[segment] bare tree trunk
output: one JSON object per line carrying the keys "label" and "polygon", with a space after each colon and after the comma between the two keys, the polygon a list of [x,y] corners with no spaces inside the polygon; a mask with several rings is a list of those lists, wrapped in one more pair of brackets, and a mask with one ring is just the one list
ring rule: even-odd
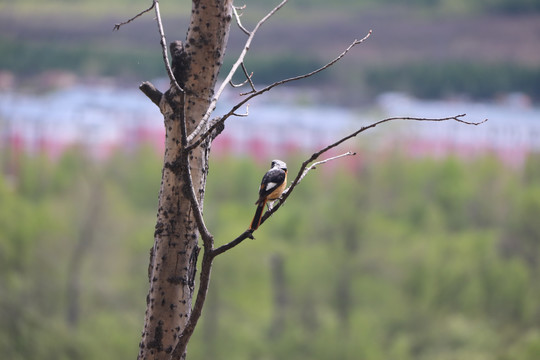
{"label": "bare tree trunk", "polygon": [[199,250],[197,226],[188,195],[184,163],[188,162],[196,197],[201,207],[203,203],[211,138],[188,153],[184,152],[186,134],[192,133],[206,112],[213,96],[218,73],[223,59],[231,21],[232,1],[193,0],[191,21],[184,46],[179,41],[171,44],[171,51],[174,75],[183,92],[173,84],[163,96],[149,84],[143,85],[141,89],[159,106],[164,118],[166,133],[166,142],[154,243],[151,253],[149,269],[150,288],[148,292],[145,319],[138,359],[170,359],[181,334],[191,314],[197,258]]}

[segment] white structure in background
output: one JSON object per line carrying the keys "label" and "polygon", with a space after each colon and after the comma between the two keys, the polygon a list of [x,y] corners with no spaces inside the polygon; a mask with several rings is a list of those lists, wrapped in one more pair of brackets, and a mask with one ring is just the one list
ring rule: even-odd
{"label": "white structure in background", "polygon": [[120,90],[109,87],[97,87],[76,86],[40,96],[17,93],[0,93],[0,138],[3,145],[14,146],[30,152],[43,151],[54,157],[73,145],[81,145],[94,155],[99,157],[108,155],[112,149],[121,146],[133,147],[143,140],[157,140],[152,137],[162,140],[163,131],[159,127],[159,110],[138,90]]}
{"label": "white structure in background", "polygon": [[421,101],[402,94],[390,93],[379,96],[378,103],[384,114],[384,117],[403,116],[429,118],[438,118],[462,114],[466,114],[463,120],[471,122],[479,122],[488,118],[483,124],[476,126],[469,126],[453,121],[407,124],[401,123],[400,138],[405,139],[405,147],[411,156],[420,155],[444,156],[451,153],[466,157],[482,154],[489,152],[494,153],[507,163],[521,165],[528,153],[540,151],[540,109],[531,106],[526,97],[518,94],[512,94],[503,101],[495,103],[478,103],[463,101]]}
{"label": "white structure in background", "polygon": [[[315,96],[304,90],[283,88],[271,91],[269,96],[253,99],[250,104],[248,117],[232,117],[227,121],[225,130],[213,145],[213,154],[231,153],[247,155],[261,158],[276,157],[286,153],[313,151],[329,144],[363,125],[388,117],[401,116],[437,118],[467,113],[466,121],[490,120],[479,126],[468,126],[454,121],[440,122],[395,122],[378,127],[357,140],[356,144],[368,144],[376,148],[399,147],[410,156],[444,156],[451,153],[467,157],[492,151],[509,163],[520,164],[528,153],[540,151],[540,109],[532,107],[517,96],[503,103],[484,104],[461,101],[422,101],[399,94],[391,93],[380,96],[376,107],[362,111],[318,104]],[[0,92],[0,148],[9,147],[30,152],[45,152],[55,157],[71,146],[78,144],[98,158],[107,156],[114,149],[132,149],[143,143],[148,143],[161,153],[164,145],[164,129],[158,108],[136,89],[77,85],[41,96],[6,92]],[[225,93],[215,115],[226,113],[239,99]],[[348,148],[355,147],[350,142]]]}

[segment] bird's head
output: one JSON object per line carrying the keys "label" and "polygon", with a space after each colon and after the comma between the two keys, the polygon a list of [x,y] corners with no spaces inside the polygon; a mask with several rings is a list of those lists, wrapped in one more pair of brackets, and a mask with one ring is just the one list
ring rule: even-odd
{"label": "bird's head", "polygon": [[271,164],[271,168],[277,167],[282,170],[287,171],[287,166],[285,162],[275,159],[277,160],[273,160]]}

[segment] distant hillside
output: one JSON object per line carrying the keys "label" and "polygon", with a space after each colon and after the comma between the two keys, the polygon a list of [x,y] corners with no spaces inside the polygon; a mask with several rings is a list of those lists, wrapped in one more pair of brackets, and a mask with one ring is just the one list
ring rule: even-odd
{"label": "distant hillside", "polygon": [[[459,13],[504,13],[511,14],[540,12],[540,2],[533,0],[335,0],[330,2],[326,0],[290,0],[284,13],[293,8],[306,9],[321,9],[325,11],[329,9],[344,11],[377,7],[399,5],[430,12],[439,11],[447,11]],[[151,0],[117,0],[113,2],[106,0],[52,0],[45,2],[41,0],[18,0],[5,4],[0,4],[0,10],[10,9],[19,12],[30,11],[36,7],[40,7],[46,11],[78,12],[88,14],[89,12],[94,14],[101,13],[116,13],[131,9],[142,9],[150,5]],[[246,4],[251,7],[267,8],[279,3],[279,0],[252,0],[242,3],[235,3],[236,6]],[[190,1],[185,1],[183,5],[179,3],[169,4],[165,2],[160,3],[163,8],[168,6],[175,7],[177,11],[189,13],[190,7]]]}
{"label": "distant hillside", "polygon": [[[477,97],[491,97],[501,92],[516,91],[525,92],[540,100],[540,45],[537,35],[540,31],[540,15],[530,1],[473,1],[417,0],[407,9],[397,5],[375,6],[373,0],[356,1],[344,0],[333,2],[331,7],[318,0],[296,0],[291,2],[262,28],[250,50],[246,63],[258,83],[266,83],[314,69],[336,56],[354,39],[364,36],[371,28],[374,32],[369,41],[354,50],[345,60],[328,72],[312,79],[307,84],[328,85],[337,84],[347,92],[334,95],[341,99],[352,91],[358,96],[368,97],[382,91],[395,90],[406,91],[420,96],[462,93]],[[119,0],[113,3],[104,0],[69,2],[56,1],[44,3],[33,0],[21,0],[0,6],[0,70],[8,70],[21,77],[29,77],[51,69],[71,71],[82,76],[109,76],[142,80],[163,75],[158,35],[151,15],[144,16],[117,32],[111,31],[114,24],[128,18],[149,4],[146,0]],[[189,6],[175,6],[165,2],[162,7],[168,40],[183,39],[188,25]],[[266,1],[256,0],[249,3],[242,19],[249,29],[269,5]],[[231,35],[225,67],[232,64],[246,37],[235,26]],[[504,10],[502,4],[514,4],[514,10]],[[385,0],[377,3],[392,4],[397,0]],[[530,9],[530,13],[518,14],[522,9]],[[432,88],[440,90],[433,94]]]}

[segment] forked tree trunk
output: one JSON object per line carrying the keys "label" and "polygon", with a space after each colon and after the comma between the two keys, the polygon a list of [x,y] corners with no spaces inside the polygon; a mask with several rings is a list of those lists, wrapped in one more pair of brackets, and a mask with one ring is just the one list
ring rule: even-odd
{"label": "forked tree trunk", "polygon": [[147,298],[147,306],[138,359],[171,359],[173,350],[191,314],[197,258],[199,252],[197,227],[185,189],[185,179],[181,164],[189,163],[195,191],[199,204],[203,204],[207,172],[210,140],[200,145],[188,154],[182,153],[182,122],[184,118],[188,135],[197,127],[208,108],[213,95],[218,73],[222,63],[229,32],[232,12],[232,0],[193,0],[191,22],[183,47],[179,42],[172,45],[171,50],[174,74],[179,85],[185,90],[183,94],[173,85],[161,98],[156,100],[164,117],[166,131],[165,150],[154,243],[151,253],[149,269],[150,288]]}

